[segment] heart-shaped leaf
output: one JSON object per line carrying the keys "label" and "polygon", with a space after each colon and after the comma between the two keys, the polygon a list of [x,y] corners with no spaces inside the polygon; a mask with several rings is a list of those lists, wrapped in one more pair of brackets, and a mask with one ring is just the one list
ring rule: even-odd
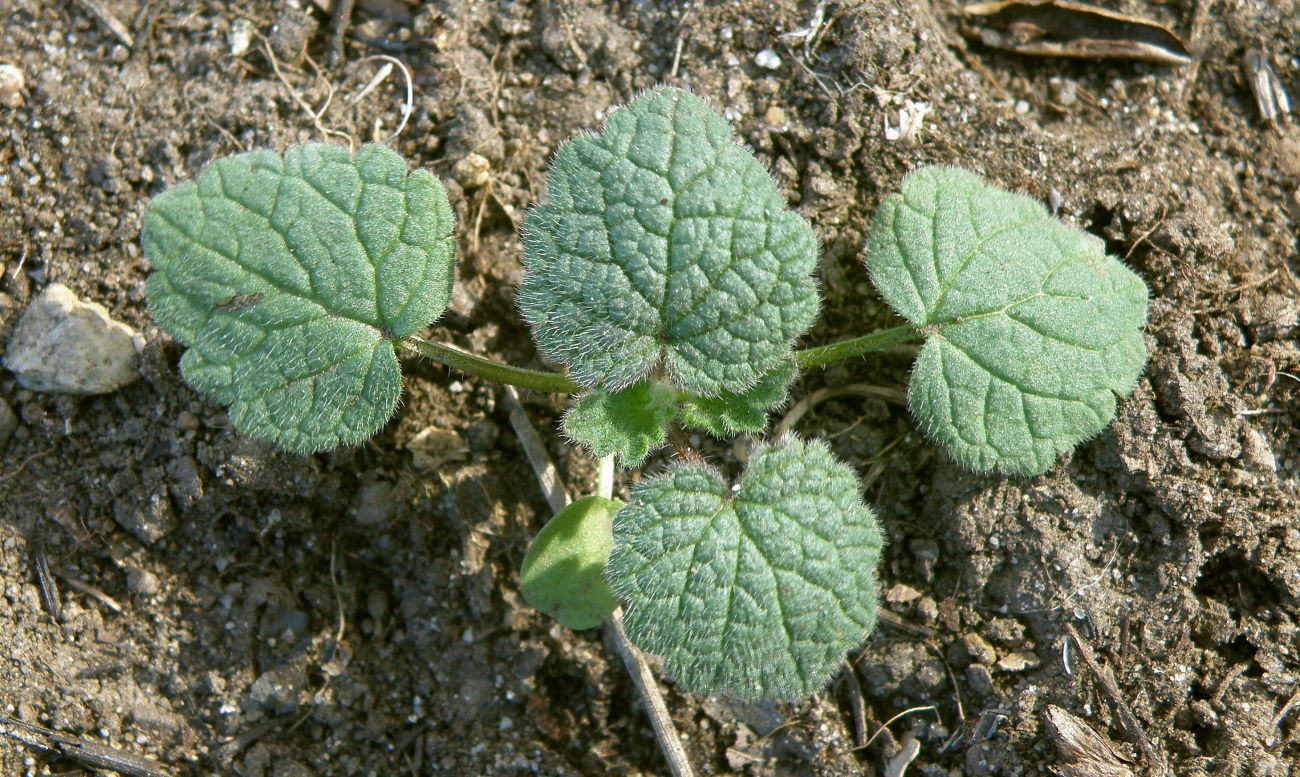
{"label": "heart-shaped leaf", "polygon": [[1149,292],[1142,280],[1116,258],[1107,255],[1100,240],[1051,216],[1038,201],[988,185],[973,173],[953,167],[925,167],[906,176],[900,193],[885,199],[874,220],[866,260],[873,281],[889,304],[927,336],[909,382],[909,405],[922,427],[958,461],[974,469],[1036,475],[1052,465],[1058,455],[1100,432],[1113,418],[1117,398],[1130,392],[1147,358],[1143,336]]}
{"label": "heart-shaped leaf", "polygon": [[854,471],[835,460],[824,443],[787,438],[776,445],[761,445],[737,485],[731,488],[714,469],[694,464],[678,464],[663,475],[637,484],[631,501],[614,518],[615,547],[607,565],[608,580],[627,606],[625,626],[634,644],[665,657],[667,669],[687,689],[702,693],[729,692],[744,697],[799,698],[823,688],[849,650],[860,644],[874,627],[877,603],[876,569],[883,538],[871,510],[862,503]]}
{"label": "heart-shaped leaf", "polygon": [[441,183],[426,171],[408,172],[402,156],[380,145],[363,146],[354,156],[347,148],[313,143],[289,149],[283,157],[264,149],[215,160],[197,178],[154,197],[144,217],[143,246],[155,269],[146,286],[150,308],[158,323],[189,348],[180,363],[186,381],[230,405],[229,415],[236,428],[296,452],[313,452],[368,439],[391,417],[401,392],[401,376],[392,341],[420,330],[444,311],[450,297],[454,260],[451,210]]}
{"label": "heart-shaped leaf", "polygon": [[569,366],[572,379],[585,386],[612,392],[652,376],[699,395],[715,396],[724,391],[743,392],[790,357],[791,341],[808,328],[820,304],[811,274],[816,261],[816,241],[807,220],[788,209],[770,174],[752,154],[734,140],[728,123],[694,94],[661,86],[609,115],[602,132],[578,135],[558,152],[548,179],[548,199],[529,213],[522,231],[526,272],[517,300],[542,352]]}

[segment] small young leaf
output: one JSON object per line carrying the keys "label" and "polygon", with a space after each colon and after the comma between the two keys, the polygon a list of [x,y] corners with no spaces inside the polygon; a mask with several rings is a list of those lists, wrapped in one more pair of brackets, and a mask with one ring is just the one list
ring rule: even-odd
{"label": "small young leaf", "polygon": [[426,171],[408,172],[402,156],[380,145],[363,146],[354,156],[343,147],[313,144],[290,148],[282,158],[268,149],[221,158],[206,166],[196,181],[183,183],[153,198],[145,215],[142,245],[154,268],[147,285],[149,306],[158,323],[189,348],[180,361],[186,381],[230,405],[229,415],[236,428],[296,452],[312,452],[361,441],[375,434],[391,415],[401,392],[401,375],[391,340],[416,332],[443,312],[450,296],[454,258],[451,210],[441,183]]}
{"label": "small young leaf", "polygon": [[521,569],[521,590],[526,601],[539,610],[553,616],[568,628],[578,630],[595,627],[619,605],[604,577],[604,566],[613,546],[612,517],[623,505],[621,501],[592,496],[573,502],[551,518],[531,543]]}
{"label": "small young leaf", "polygon": [[702,429],[717,437],[741,432],[758,432],[766,427],[768,410],[786,401],[788,387],[797,376],[797,368],[793,362],[786,362],[760,378],[757,384],[742,393],[724,391],[715,397],[689,396],[683,401],[680,414],[684,424],[691,427]]}
{"label": "small young leaf", "polygon": [[578,397],[564,418],[564,430],[571,438],[588,446],[597,458],[617,453],[622,466],[631,467],[641,463],[651,450],[665,444],[667,426],[677,414],[676,390],[646,379],[614,392],[593,390]]}
{"label": "small young leaf", "polygon": [[661,476],[641,482],[634,490],[634,500],[614,518],[615,548],[607,563],[607,577],[627,607],[625,625],[633,643],[666,658],[668,671],[688,690],[706,693],[727,691],[743,697],[799,698],[823,688],[848,651],[862,642],[874,626],[877,602],[876,569],[883,538],[872,512],[862,503],[853,470],[835,461],[824,443],[788,439],[757,449],[738,485],[730,489],[716,471],[696,464],[679,464]]}
{"label": "small young leaf", "polygon": [[1114,257],[1107,256],[1100,240],[1053,218],[1038,201],[991,186],[974,174],[955,167],[925,167],[906,176],[901,193],[886,198],[874,220],[866,259],[873,281],[889,305],[927,335],[909,384],[909,405],[924,429],[958,461],[974,469],[1037,475],[1052,465],[1059,454],[1101,431],[1114,415],[1117,397],[1129,393],[1147,358],[1142,331],[1146,317],[1148,290],[1140,278]]}
{"label": "small young leaf", "polygon": [[790,357],[791,341],[809,326],[820,303],[811,274],[816,260],[816,241],[807,220],[788,209],[770,175],[753,154],[734,141],[729,124],[698,97],[676,88],[660,87],[610,114],[601,133],[578,135],[558,152],[548,179],[548,201],[530,211],[522,230],[526,273],[517,298],[542,352],[569,366],[572,379],[585,386],[613,392],[660,372],[676,387],[706,396],[749,388]]}

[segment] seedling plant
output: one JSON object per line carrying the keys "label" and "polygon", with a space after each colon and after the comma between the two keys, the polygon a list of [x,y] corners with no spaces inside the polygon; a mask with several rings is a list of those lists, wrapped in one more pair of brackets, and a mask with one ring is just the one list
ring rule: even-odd
{"label": "seedling plant", "polygon": [[521,230],[526,273],[516,299],[540,350],[562,373],[508,366],[418,336],[449,305],[455,262],[452,211],[440,181],[382,145],[347,148],[317,144],[237,154],[210,162],[196,178],[156,196],[145,214],[143,244],[154,268],[146,289],[155,320],[187,347],[179,366],[188,383],[224,402],[237,429],[302,454],[370,439],[395,412],[402,385],[396,347],[469,373],[537,391],[575,394],[562,429],[575,442],[630,469],[672,441],[679,460],[633,487],[626,505],[604,492],[561,510],[533,540],[520,579],[527,600],[574,629],[594,627],[622,605],[627,634],[690,691],[794,699],[819,690],[874,627],[882,534],[851,466],[838,460],[824,442],[788,436],[756,443],[734,485],[682,442],[684,428],[717,436],[761,434],[800,371],[903,343],[921,344],[908,384],[908,406],[925,433],[961,465],[982,472],[1033,476],[1106,426],[1143,367],[1147,288],[1094,237],[1056,219],[1035,199],[998,189],[959,167],[925,167],[910,173],[876,213],[865,253],[866,270],[902,325],[829,345],[794,349],[818,313],[817,240],[807,219],[789,209],[769,173],[703,99],[663,86],[610,113],[601,132],[578,135],[561,148],[549,170],[547,198],[530,211]]}

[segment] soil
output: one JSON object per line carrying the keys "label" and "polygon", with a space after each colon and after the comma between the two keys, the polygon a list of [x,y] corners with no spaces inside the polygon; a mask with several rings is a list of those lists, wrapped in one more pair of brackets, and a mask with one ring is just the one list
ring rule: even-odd
{"label": "soil", "polygon": [[[138,232],[146,199],[222,154],[313,140],[383,141],[399,126],[405,89],[399,70],[365,92],[387,54],[410,68],[415,98],[409,123],[390,145],[446,180],[457,210],[462,258],[454,307],[430,336],[522,365],[543,366],[513,309],[520,214],[543,193],[543,167],[558,143],[656,82],[688,86],[724,111],[820,234],[825,313],[803,343],[817,345],[895,323],[869,285],[860,260],[871,213],[907,170],[922,163],[958,164],[1059,206],[1061,216],[1101,237],[1150,284],[1149,367],[1109,429],[1036,479],[1009,479],[965,473],[923,438],[902,406],[874,396],[846,395],[817,404],[797,425],[858,467],[890,540],[880,574],[889,618],[828,690],[800,703],[753,704],[687,694],[663,682],[672,716],[701,775],[845,775],[899,773],[900,749],[920,745],[909,774],[1042,775],[1064,767],[1043,720],[1050,704],[1071,711],[1112,742],[1135,774],[1280,776],[1300,772],[1300,473],[1297,236],[1300,130],[1261,120],[1241,61],[1249,47],[1268,53],[1282,85],[1300,90],[1300,5],[1258,0],[1127,0],[1111,7],[1168,25],[1196,55],[1190,66],[1021,56],[982,46],[953,4],[921,0],[700,2],[563,0],[519,2],[360,0],[338,64],[328,67],[329,14],[305,1],[239,3],[115,0],[31,4],[6,0],[0,27],[0,59],[21,69],[27,84],[0,113],[0,343],[41,288],[61,282],[141,332],[140,379],[111,395],[81,398],[31,393],[0,372],[0,394],[21,421],[0,460],[0,713],[159,761],[165,775],[646,775],[667,773],[632,683],[597,631],[570,632],[521,602],[516,571],[529,539],[549,514],[495,386],[412,358],[399,414],[372,443],[319,456],[293,457],[233,432],[220,406],[180,381],[178,345],[149,321]],[[805,375],[793,398],[845,384],[905,385],[909,354],[899,350]],[[1077,628],[1151,743],[1146,755],[1064,630]],[[0,774],[83,773],[15,741],[0,740]],[[594,473],[590,457],[545,434],[572,494]],[[563,399],[529,394],[524,405],[542,433],[554,430]],[[61,622],[42,599],[33,561],[42,551],[53,571]],[[929,107],[918,132],[894,131],[919,102]],[[732,442],[707,448],[714,460],[731,461]],[[864,749],[860,739],[906,711]],[[246,52],[231,42],[252,23]]]}

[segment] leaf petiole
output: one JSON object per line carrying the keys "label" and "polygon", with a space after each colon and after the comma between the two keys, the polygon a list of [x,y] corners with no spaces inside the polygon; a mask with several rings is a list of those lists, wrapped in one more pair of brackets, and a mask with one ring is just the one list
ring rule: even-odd
{"label": "leaf petiole", "polygon": [[449,345],[432,341],[416,336],[408,336],[395,340],[395,344],[417,353],[433,361],[475,376],[518,387],[548,393],[579,393],[585,389],[565,375],[557,372],[535,370],[504,364],[477,356]]}
{"label": "leaf petiole", "polygon": [[801,370],[857,356],[923,338],[924,334],[908,323],[900,326],[874,332],[863,336],[816,347],[799,350],[794,353],[795,362]]}
{"label": "leaf petiole", "polygon": [[[475,376],[518,387],[548,393],[580,393],[585,389],[562,373],[516,367],[480,357],[450,345],[428,340],[415,335],[396,339],[396,344],[433,361]],[[831,344],[795,351],[794,356],[796,364],[804,369],[853,357],[922,338],[924,334],[911,325],[903,325]]]}

